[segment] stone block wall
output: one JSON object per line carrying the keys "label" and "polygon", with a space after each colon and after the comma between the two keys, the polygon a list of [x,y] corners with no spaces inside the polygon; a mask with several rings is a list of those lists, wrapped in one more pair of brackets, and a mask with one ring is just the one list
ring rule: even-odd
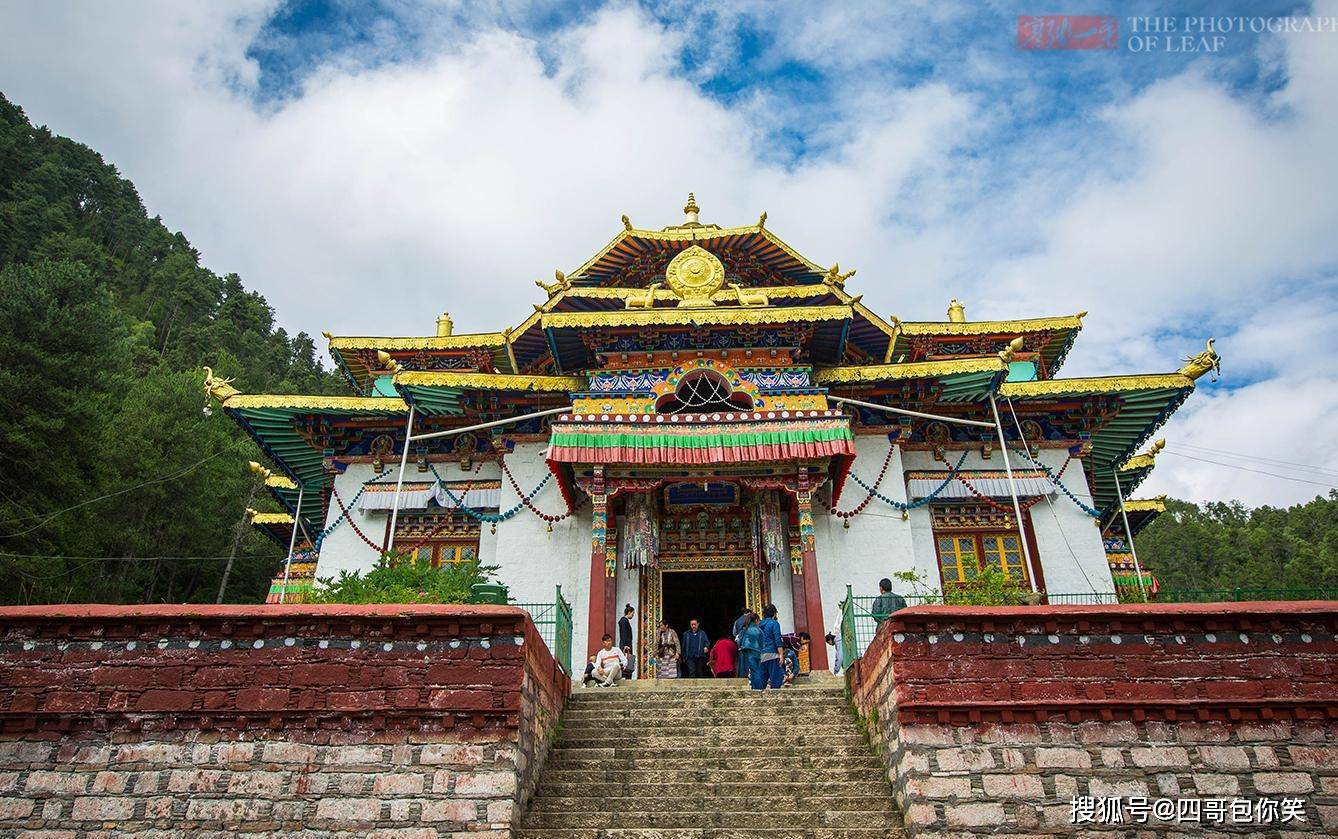
{"label": "stone block wall", "polygon": [[52,607],[0,609],[0,834],[48,835],[317,834],[424,836],[487,833],[508,836],[512,819],[532,791],[570,686],[522,609],[492,606],[339,607],[306,605],[253,607]]}
{"label": "stone block wall", "polygon": [[[899,612],[881,626],[868,652],[847,674],[854,705],[882,754],[911,837],[1106,835],[1226,835],[1317,836],[1338,832],[1338,603],[1272,603],[1020,608],[919,607]],[[1273,801],[1247,819],[1230,814],[1234,801]],[[1139,809],[1145,805],[1187,807],[1192,811],[1165,820]],[[1223,819],[1191,812],[1209,801],[1223,802]],[[1110,821],[1109,801],[1118,799],[1122,823]]]}

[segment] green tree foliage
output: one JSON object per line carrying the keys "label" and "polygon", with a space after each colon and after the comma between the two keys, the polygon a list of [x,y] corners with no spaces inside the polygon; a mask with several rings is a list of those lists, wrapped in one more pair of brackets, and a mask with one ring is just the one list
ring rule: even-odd
{"label": "green tree foliage", "polygon": [[1249,509],[1237,502],[1199,505],[1176,500],[1167,501],[1167,511],[1136,537],[1140,561],[1153,573],[1167,593],[1205,590],[1338,588],[1338,490],[1327,495],[1286,509],[1267,507]]}
{"label": "green tree foliage", "polygon": [[338,579],[322,579],[323,586],[314,593],[314,602],[350,604],[470,603],[474,584],[494,582],[492,576],[497,566],[481,566],[476,560],[445,564],[435,569],[427,560],[411,559],[401,555],[394,557],[383,557],[374,568],[364,574],[342,571]]}
{"label": "green tree foliage", "polygon": [[[209,364],[250,392],[332,393],[343,389],[333,374],[321,369],[311,337],[276,328],[272,309],[234,274],[219,276],[203,266],[188,240],[148,215],[133,185],[88,147],[31,125],[21,109],[0,95],[0,602],[173,602],[213,600],[253,478],[244,468],[255,448],[222,412],[205,413],[200,365]],[[229,582],[229,601],[261,600],[284,551],[247,529]]]}

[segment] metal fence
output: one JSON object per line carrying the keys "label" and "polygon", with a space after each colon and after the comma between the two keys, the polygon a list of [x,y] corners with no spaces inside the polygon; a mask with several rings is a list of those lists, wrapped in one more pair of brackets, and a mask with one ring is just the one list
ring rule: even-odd
{"label": "metal fence", "polygon": [[[1258,601],[1338,600],[1338,588],[1267,589],[1249,588],[1206,590],[1161,591],[1146,601],[1152,603],[1200,603]],[[854,596],[852,586],[847,586],[847,595],[841,604],[842,668],[862,656],[871,642],[881,619],[888,617],[873,613],[874,596]],[[1041,593],[1041,603],[1048,605],[1110,605],[1118,602],[1129,603],[1144,603],[1141,592],[1122,591],[1117,594],[1088,593]],[[944,598],[940,595],[902,595],[908,606],[944,604]],[[1008,605],[1027,605],[1023,602]]]}
{"label": "metal fence", "polygon": [[553,601],[546,603],[516,603],[515,605],[529,612],[538,632],[559,665],[570,676],[571,669],[572,606],[563,596],[559,584],[555,589],[555,596]]}

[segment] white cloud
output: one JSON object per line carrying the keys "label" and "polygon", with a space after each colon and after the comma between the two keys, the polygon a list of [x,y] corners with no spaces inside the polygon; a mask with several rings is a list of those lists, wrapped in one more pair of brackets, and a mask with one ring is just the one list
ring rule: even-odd
{"label": "white cloud", "polygon": [[[1011,110],[1042,98],[1021,61],[967,49],[957,78],[943,70],[927,81],[861,72],[885,58],[924,47],[907,17],[868,17],[845,8],[781,7],[765,62],[799,59],[841,75],[828,121],[811,102],[796,110],[779,91],[760,90],[731,105],[709,98],[694,84],[704,70],[678,65],[685,46],[718,63],[736,48],[729,26],[668,28],[627,6],[600,11],[541,41],[454,11],[425,23],[431,34],[409,60],[370,67],[339,60],[309,77],[295,98],[260,109],[249,96],[258,71],[245,52],[274,3],[257,2],[243,8],[205,4],[6,5],[0,25],[15,34],[0,57],[0,86],[36,120],[98,148],[139,186],[150,209],[187,234],[214,270],[235,271],[269,299],[288,328],[349,334],[430,332],[436,312],[450,309],[460,330],[488,330],[519,321],[542,296],[530,283],[583,262],[617,231],[620,212],[647,228],[675,222],[686,191],[695,190],[709,222],[741,223],[769,210],[770,226],[815,261],[860,268],[855,287],[875,309],[911,319],[940,318],[950,296],[962,297],[977,318],[1092,311],[1067,373],[1168,370],[1218,331],[1227,375],[1254,385],[1196,394],[1165,432],[1200,445],[1297,461],[1334,457],[1332,412],[1338,381],[1308,361],[1333,355],[1338,292],[1338,163],[1327,150],[1338,126],[1338,51],[1326,36],[1288,37],[1267,48],[1288,82],[1265,99],[1242,99],[1200,67],[1108,105],[1085,122],[1070,120],[1010,136]],[[1168,457],[1145,490],[1286,503],[1319,489],[1241,473]],[[788,162],[771,144],[786,120],[803,120],[822,152]],[[966,82],[1006,79],[997,98]],[[956,13],[940,3],[932,14],[940,23]]]}

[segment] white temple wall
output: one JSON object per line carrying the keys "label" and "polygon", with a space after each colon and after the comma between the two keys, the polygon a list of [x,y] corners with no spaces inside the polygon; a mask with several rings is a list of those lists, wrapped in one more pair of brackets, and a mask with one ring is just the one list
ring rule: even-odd
{"label": "white temple wall", "polygon": [[[366,463],[349,464],[345,472],[334,477],[334,486],[345,506],[349,507],[349,519],[341,522],[323,541],[316,571],[316,579],[337,578],[341,571],[364,572],[374,567],[381,553],[363,542],[350,525],[351,520],[370,539],[379,545],[385,534],[385,519],[360,511],[352,502],[364,482],[377,476],[371,465]],[[338,504],[332,498],[328,506],[327,520],[322,524],[324,529],[342,515]]]}
{"label": "white temple wall", "polygon": [[788,562],[782,564],[771,572],[769,579],[771,601],[777,608],[777,618],[780,623],[782,632],[787,633],[796,631],[794,620],[792,575]]}
{"label": "white temple wall", "polygon": [[[1114,583],[1096,520],[1081,509],[1060,490],[1031,508],[1030,515],[1038,546],[1046,590],[1055,593],[1094,593],[1114,595]],[[1061,483],[1086,505],[1094,506],[1080,463],[1074,462],[1061,478]],[[1067,458],[1066,450],[1041,450],[1039,459],[1054,472],[1058,472]]]}
{"label": "white temple wall", "polygon": [[[899,512],[875,497],[861,514],[850,519],[850,528],[844,528],[842,520],[815,503],[814,520],[815,542],[825,632],[836,632],[841,620],[840,605],[846,595],[846,586],[851,585],[856,596],[877,595],[879,579],[916,567],[911,522],[903,520]],[[891,445],[885,435],[859,435],[854,438],[856,456],[851,471],[872,486]],[[901,502],[906,501],[906,486],[903,477],[902,454],[899,445],[893,452],[887,471],[877,489],[882,494]],[[849,477],[836,508],[848,511],[865,498],[868,492]]]}
{"label": "white temple wall", "polygon": [[[497,577],[507,587],[510,600],[519,603],[545,603],[554,601],[556,585],[561,585],[563,593],[573,609],[572,645],[573,666],[583,663],[587,632],[586,621],[588,613],[591,511],[587,503],[577,514],[554,523],[552,532],[548,531],[546,522],[524,507],[513,517],[497,525],[492,564],[499,566]],[[547,443],[527,442],[516,444],[512,452],[505,456],[505,463],[522,491],[529,492],[550,473],[542,454]],[[556,480],[552,478],[532,500],[535,507],[548,514],[561,514],[567,509]],[[508,510],[522,500],[505,477],[502,482],[500,510]],[[490,529],[485,523],[484,534]]]}
{"label": "white temple wall", "polygon": [[[1055,492],[1048,501],[1043,500],[1031,508],[1030,514],[1046,590],[1057,593],[1113,593],[1114,587],[1099,531],[1094,520],[1061,492]],[[916,567],[935,589],[941,586],[935,542],[928,507],[922,507],[910,512]],[[961,457],[961,449],[946,451],[947,463],[934,459],[931,453],[922,451],[906,452],[903,458],[904,470],[945,470]],[[1003,459],[997,448],[989,459],[984,458],[978,446],[969,451],[962,466],[963,470],[1004,470]],[[1091,505],[1092,501],[1079,466],[1075,462],[1061,480],[1084,504]],[[1062,467],[1069,454],[1064,449],[1041,449],[1038,458],[1055,473]],[[1031,464],[1014,458],[1011,465],[1018,470],[1032,469]]]}

